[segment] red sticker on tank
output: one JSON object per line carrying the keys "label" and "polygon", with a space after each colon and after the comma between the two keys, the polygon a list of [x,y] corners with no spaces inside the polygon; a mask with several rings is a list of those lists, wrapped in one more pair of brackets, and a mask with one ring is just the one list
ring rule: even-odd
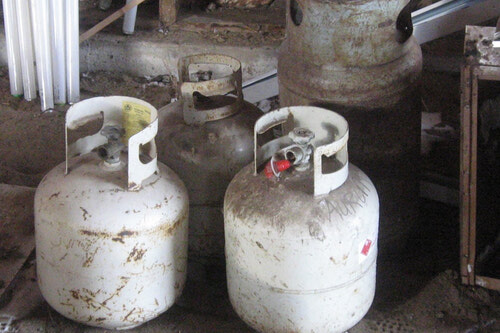
{"label": "red sticker on tank", "polygon": [[373,242],[369,239],[368,238],[365,242],[361,251],[361,254],[365,255],[366,256],[367,256],[371,247],[372,243]]}

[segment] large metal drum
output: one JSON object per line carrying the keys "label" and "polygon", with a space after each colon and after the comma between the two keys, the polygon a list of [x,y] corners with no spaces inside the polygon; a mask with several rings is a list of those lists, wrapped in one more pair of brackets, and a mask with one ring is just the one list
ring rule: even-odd
{"label": "large metal drum", "polygon": [[125,329],[140,325],[167,310],[181,293],[185,282],[187,261],[188,203],[187,192],[182,182],[172,170],[157,161],[154,139],[158,125],[156,109],[150,104],[134,98],[122,97],[98,97],[79,102],[69,109],[66,116],[66,131],[77,128],[92,120],[103,116],[103,126],[100,132],[80,139],[67,147],[67,159],[48,173],[37,188],[35,199],[35,227],[38,283],[43,296],[52,307],[64,316],[87,325],[117,329]]}
{"label": "large metal drum", "polygon": [[[249,325],[260,332],[308,332],[343,332],[356,324],[367,312],[373,300],[375,289],[378,225],[378,195],[370,179],[358,168],[348,163],[347,154],[348,129],[346,120],[330,110],[313,107],[290,107],[271,112],[261,117],[255,125],[255,141],[259,142],[258,135],[281,123],[284,136],[255,147],[255,162],[245,167],[231,182],[226,193],[224,205],[226,252],[226,267],[230,300],[237,314]],[[270,159],[263,172],[259,172],[261,163]],[[291,164],[291,169],[279,172]]]}
{"label": "large metal drum", "polygon": [[256,106],[244,101],[241,89],[241,63],[230,56],[203,54],[182,58],[179,63],[180,93],[180,100],[163,107],[159,112],[160,122],[158,140],[159,160],[170,166],[184,181],[188,190],[190,199],[189,261],[205,264],[224,264],[224,231],[222,209],[224,194],[229,183],[236,173],[253,160],[253,125],[262,113]]}
{"label": "large metal drum", "polygon": [[422,65],[421,49],[412,34],[411,14],[408,6],[409,0],[363,0],[359,1],[319,0],[287,0],[286,38],[279,53],[278,70],[281,106],[306,105],[320,106],[333,110],[346,118],[350,125],[350,159],[369,172],[379,192],[381,200],[381,220],[380,247],[382,251],[394,253],[400,251],[412,225],[416,220],[418,213],[418,174],[417,169],[419,152],[421,99],[417,88]]}

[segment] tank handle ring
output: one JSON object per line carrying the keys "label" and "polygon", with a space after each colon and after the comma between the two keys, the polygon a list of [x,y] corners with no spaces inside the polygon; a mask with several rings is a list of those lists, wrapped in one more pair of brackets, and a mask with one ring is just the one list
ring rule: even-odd
{"label": "tank handle ring", "polygon": [[[230,116],[240,111],[243,102],[242,83],[242,76],[241,63],[236,59],[230,56],[214,54],[199,54],[186,57],[180,59],[178,65],[181,101],[183,108],[184,121],[189,125],[195,124],[199,125],[211,121],[216,121]],[[230,104],[215,108],[206,110],[199,110],[195,104],[195,92],[206,96],[225,95],[233,92],[236,96],[235,101]],[[216,73],[216,77],[212,79],[211,74],[207,74],[208,80],[196,81],[190,77],[190,65],[224,65],[231,70],[231,73]],[[216,72],[215,67],[212,71]]]}
{"label": "tank handle ring", "polygon": [[[347,121],[341,115],[326,109],[310,106],[293,106],[271,111],[260,117],[257,121],[254,128],[254,175],[256,175],[264,163],[276,152],[293,143],[287,134],[297,127],[306,128],[314,132],[315,136],[311,143],[313,147],[314,194],[316,196],[329,193],[342,185],[348,177],[348,160],[347,145],[349,133]],[[275,127],[281,125],[282,131],[281,137],[271,140],[261,145],[258,144],[258,136]],[[329,173],[324,173],[322,160],[323,156],[330,157],[335,156],[342,165],[334,171]]]}
{"label": "tank handle ring", "polygon": [[[154,139],[158,130],[158,120],[156,108],[150,104],[137,98],[117,96],[91,98],[76,103],[69,108],[66,114],[65,130],[66,163],[65,174],[69,173],[71,169],[69,163],[71,158],[89,153],[96,148],[107,143],[107,138],[100,133],[104,127],[111,126],[124,127],[126,133],[125,138],[128,149],[128,181],[127,188],[131,191],[136,191],[140,189],[143,181],[158,171],[156,145]],[[103,126],[97,133],[81,138],[69,145],[68,139],[68,130],[74,130],[92,121],[103,118]],[[144,163],[140,160],[141,146],[149,143],[149,148],[143,151],[148,162]]]}

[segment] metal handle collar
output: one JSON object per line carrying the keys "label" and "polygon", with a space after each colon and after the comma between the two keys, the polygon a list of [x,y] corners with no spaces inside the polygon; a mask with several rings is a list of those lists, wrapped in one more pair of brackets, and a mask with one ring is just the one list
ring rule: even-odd
{"label": "metal handle collar", "polygon": [[[198,125],[203,124],[209,121],[214,121],[228,117],[238,112],[241,108],[243,102],[242,85],[242,76],[241,63],[236,59],[226,55],[208,54],[200,54],[186,57],[180,59],[178,65],[181,99],[183,107],[183,111],[184,121],[190,125],[196,124]],[[199,110],[195,104],[194,93],[199,93],[205,96],[225,95],[233,92],[237,96],[233,103],[216,108],[207,110]],[[219,72],[215,66],[209,73],[200,73],[198,80],[194,79],[190,72],[191,65],[199,66],[201,65],[225,65],[230,71],[230,73]]]}
{"label": "metal handle collar", "polygon": [[[314,186],[314,196],[326,194],[342,185],[348,177],[348,155],[347,151],[348,131],[348,123],[343,117],[332,111],[318,107],[306,106],[296,106],[283,108],[269,112],[258,119],[254,128],[254,174],[256,174],[259,167],[269,159],[278,151],[293,144],[293,139],[287,134],[295,128],[299,127],[308,129],[314,133],[314,137],[310,143],[313,148]],[[272,128],[280,125],[282,129],[282,136],[259,146],[257,138]],[[330,157],[335,155],[341,165],[331,173],[323,173],[323,167],[322,160],[323,156]]]}
{"label": "metal handle collar", "polygon": [[[126,142],[128,149],[128,190],[135,191],[140,189],[143,181],[158,171],[157,162],[157,152],[154,139],[158,129],[157,109],[149,103],[136,98],[119,96],[112,96],[108,97],[97,97],[81,101],[71,106],[66,113],[65,135],[66,157],[66,175],[70,172],[69,161],[73,157],[89,153],[94,149],[107,143],[108,139],[101,133],[106,126],[121,126],[125,123],[125,131],[129,130]],[[103,126],[97,133],[79,139],[72,144],[68,144],[68,129],[74,130],[103,116]],[[148,156],[149,163],[142,163],[139,158],[140,152],[140,146],[149,143],[149,150],[144,152]]]}

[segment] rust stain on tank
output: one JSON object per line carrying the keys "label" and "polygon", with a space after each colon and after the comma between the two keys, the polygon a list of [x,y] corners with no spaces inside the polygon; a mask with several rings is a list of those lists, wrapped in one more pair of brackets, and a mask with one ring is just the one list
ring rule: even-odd
{"label": "rust stain on tank", "polygon": [[88,217],[92,217],[88,212],[87,210],[82,207],[79,208],[81,209],[83,213],[82,214],[83,219],[86,221]]}
{"label": "rust stain on tank", "polygon": [[143,249],[138,249],[136,244],[131,252],[128,257],[126,261],[129,262],[134,261],[136,262],[142,259],[147,250]]}
{"label": "rust stain on tank", "polygon": [[70,290],[71,295],[73,298],[78,300],[79,299],[80,299],[79,291],[77,290]]}
{"label": "rust stain on tank", "polygon": [[139,233],[135,231],[125,230],[122,231],[117,234],[113,234],[106,232],[88,230],[82,229],[83,230],[79,230],[79,233],[83,235],[101,238],[105,239],[106,238],[111,238],[112,241],[119,242],[123,244],[124,242],[124,238],[127,237],[133,236],[138,234]]}
{"label": "rust stain on tank", "polygon": [[118,237],[114,237],[113,236],[112,241],[119,242],[123,244],[124,244],[123,238]]}
{"label": "rust stain on tank", "polygon": [[122,320],[127,321],[129,316],[134,312],[136,308],[134,307],[124,318],[124,319]]}
{"label": "rust stain on tank", "polygon": [[89,267],[90,265],[93,261],[96,254],[99,249],[99,247],[97,247],[92,253],[87,251],[85,252],[85,256],[86,258],[82,266],[83,267]]}
{"label": "rust stain on tank", "polygon": [[391,19],[389,19],[385,21],[378,24],[378,28],[388,27],[392,25],[393,23],[394,25],[394,21]]}
{"label": "rust stain on tank", "polygon": [[80,234],[88,236],[100,237],[104,238],[109,236],[109,234],[104,232],[98,232],[89,230],[85,230],[83,229],[79,231]]}
{"label": "rust stain on tank", "polygon": [[171,225],[166,224],[161,226],[156,230],[164,237],[169,237],[173,235],[181,224],[181,223],[187,219],[188,211],[189,210],[185,208],[183,212],[177,220]]}
{"label": "rust stain on tank", "polygon": [[107,299],[102,302],[102,305],[105,306],[109,300],[110,300],[114,297],[119,295],[122,289],[128,284],[129,278],[121,276],[120,279],[123,283],[123,284],[114,291]]}

